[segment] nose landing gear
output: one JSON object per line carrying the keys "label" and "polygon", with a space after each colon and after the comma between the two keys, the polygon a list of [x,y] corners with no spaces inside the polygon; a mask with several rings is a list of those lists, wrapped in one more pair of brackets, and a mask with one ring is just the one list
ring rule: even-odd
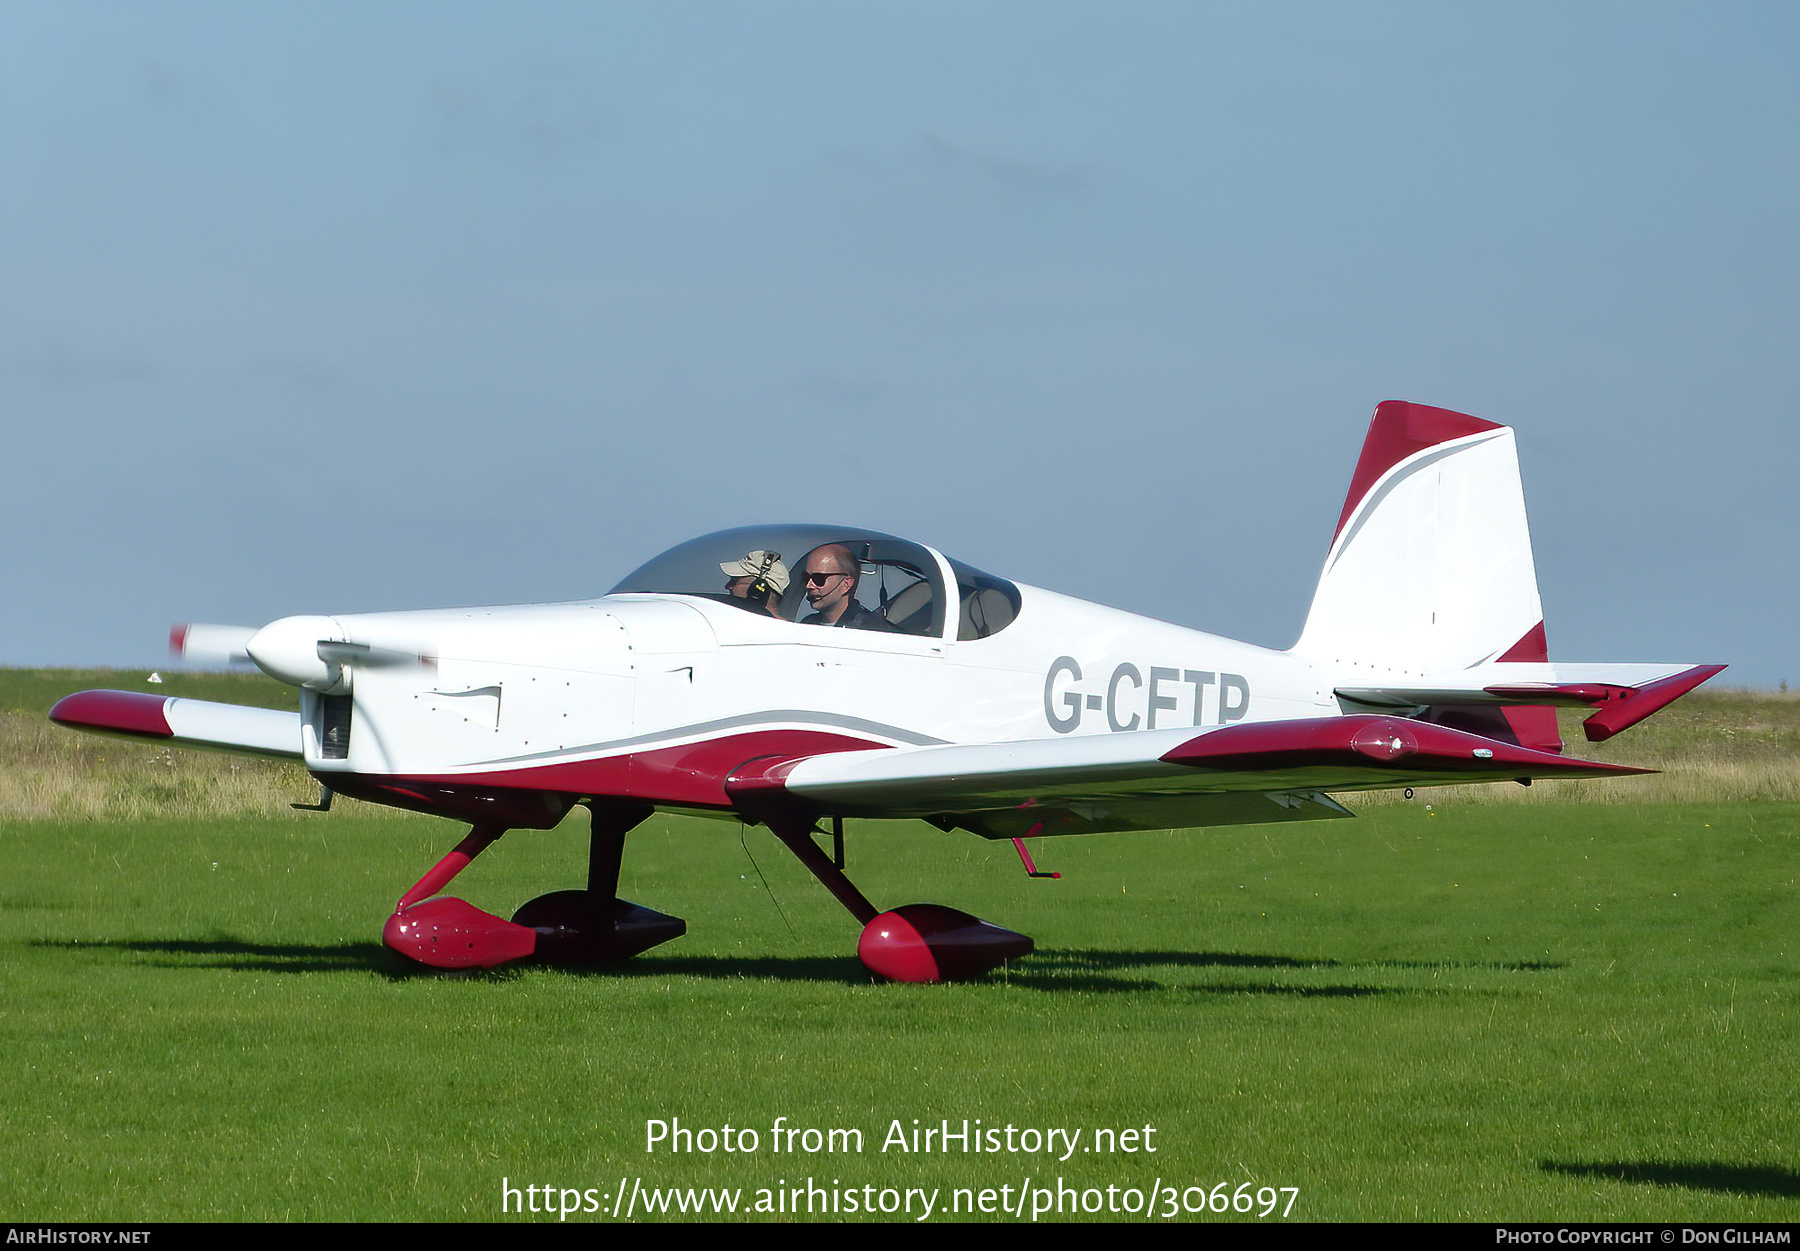
{"label": "nose landing gear", "polygon": [[486,968],[531,956],[556,964],[587,965],[622,961],[687,932],[684,920],[616,898],[625,834],[652,813],[650,805],[595,802],[592,807],[588,889],[553,892],[529,901],[508,922],[455,897],[431,898],[505,831],[504,827],[478,826],[399,900],[382,933],[386,946],[422,964],[439,968]]}
{"label": "nose landing gear", "polygon": [[591,802],[591,821],[588,889],[553,892],[530,900],[515,913],[512,923],[533,929],[537,935],[536,955],[550,963],[580,965],[620,962],[686,933],[685,920],[616,898],[625,834],[653,813],[651,805]]}

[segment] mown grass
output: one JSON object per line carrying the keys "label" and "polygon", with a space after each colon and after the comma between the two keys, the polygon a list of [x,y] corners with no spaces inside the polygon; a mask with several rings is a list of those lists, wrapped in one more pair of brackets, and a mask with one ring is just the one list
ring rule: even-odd
{"label": "mown grass", "polygon": [[[851,870],[878,902],[947,901],[1037,936],[1040,953],[968,986],[875,985],[852,956],[855,926],[764,831],[662,818],[631,835],[623,894],[689,919],[692,934],[610,973],[524,969],[453,979],[398,975],[376,938],[393,898],[456,834],[428,818],[4,823],[0,841],[0,1215],[9,1220],[304,1219],[498,1219],[502,1180],[616,1193],[621,1175],[656,1185],[774,1186],[808,1177],[862,1187],[1111,1186],[1263,1184],[1301,1188],[1293,1216],[1316,1220],[1793,1220],[1800,1216],[1800,1152],[1791,1097],[1800,1073],[1796,940],[1800,805],[1389,807],[1355,822],[1059,840],[1039,852],[1064,879],[1028,882],[1008,848],[914,826],[852,826]],[[989,1125],[1157,1128],[1155,1156],[905,1155],[878,1149],[889,1123],[969,1118]],[[458,880],[458,894],[502,914],[537,892],[580,882],[584,839],[579,814],[557,832],[510,834]],[[757,1156],[645,1154],[645,1121],[677,1117],[688,1126],[756,1126],[765,1138]],[[862,1155],[797,1159],[768,1152],[767,1129],[782,1115],[793,1125],[862,1129]]]}
{"label": "mown grass", "polygon": [[[1687,803],[1546,803],[1533,787],[1526,805],[1423,792],[1415,804],[1367,803],[1359,821],[1047,841],[1036,853],[1061,881],[1026,880],[1010,848],[913,824],[851,823],[850,871],[876,902],[943,901],[1035,935],[1039,953],[969,985],[876,985],[853,957],[856,926],[767,833],[721,822],[659,817],[630,836],[621,894],[688,919],[692,933],[615,971],[582,973],[527,967],[453,979],[402,973],[377,941],[395,896],[458,837],[453,824],[356,806],[321,815],[253,807],[254,792],[233,780],[229,812],[194,817],[177,794],[140,820],[93,809],[0,822],[0,1220],[501,1219],[501,1181],[616,1193],[622,1176],[656,1186],[767,1187],[796,1184],[953,1189],[1064,1183],[1073,1187],[1298,1186],[1295,1220],[1793,1220],[1800,1217],[1800,1147],[1792,1098],[1800,1068],[1800,803],[1727,797]],[[1156,1127],[1156,1155],[907,1155],[879,1150],[889,1122],[982,1120],[984,1126]],[[497,913],[583,878],[586,834],[579,811],[557,831],[510,833],[459,878],[455,892]],[[1708,753],[1776,770],[1793,703],[1729,695],[1691,701],[1661,747],[1675,766]],[[646,1154],[645,1121],[677,1117],[689,1126],[751,1126],[765,1136],[757,1155]],[[767,1130],[782,1115],[793,1125],[862,1129],[858,1156],[774,1156]],[[102,789],[157,767],[112,756],[92,766]],[[5,690],[19,712],[37,698],[23,678]]]}

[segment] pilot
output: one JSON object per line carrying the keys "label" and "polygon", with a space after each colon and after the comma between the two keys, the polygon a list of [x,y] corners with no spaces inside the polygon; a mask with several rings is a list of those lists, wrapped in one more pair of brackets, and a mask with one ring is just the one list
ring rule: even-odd
{"label": "pilot", "polygon": [[820,546],[808,554],[803,564],[806,600],[815,611],[801,623],[887,632],[890,628],[880,615],[863,607],[855,597],[861,574],[861,564],[847,545],[834,543]]}
{"label": "pilot", "polygon": [[790,582],[790,574],[777,552],[754,549],[741,559],[720,563],[720,571],[729,575],[726,588],[732,596],[745,601],[742,606],[751,611],[761,611],[779,618],[782,598]]}

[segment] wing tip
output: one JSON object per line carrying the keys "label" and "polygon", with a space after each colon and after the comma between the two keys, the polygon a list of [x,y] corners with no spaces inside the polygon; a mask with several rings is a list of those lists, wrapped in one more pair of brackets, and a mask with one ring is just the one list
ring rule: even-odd
{"label": "wing tip", "polygon": [[166,710],[171,697],[146,693],[111,690],[94,690],[74,693],[57,702],[49,712],[49,718],[54,724],[72,729],[142,738],[173,739],[174,732],[167,719]]}

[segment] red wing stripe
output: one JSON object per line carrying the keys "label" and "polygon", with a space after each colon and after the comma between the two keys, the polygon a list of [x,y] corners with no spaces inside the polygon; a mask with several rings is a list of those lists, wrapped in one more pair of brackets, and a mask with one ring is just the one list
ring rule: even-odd
{"label": "red wing stripe", "polygon": [[1375,716],[1356,716],[1259,723],[1224,727],[1196,737],[1160,757],[1166,763],[1230,771],[1282,770],[1310,766],[1352,766],[1391,765],[1406,772],[1483,772],[1499,777],[1645,773],[1651,770],[1573,759],[1410,719]]}
{"label": "red wing stripe", "polygon": [[164,714],[170,697],[138,692],[98,690],[75,693],[62,699],[51,710],[49,716],[54,723],[71,728],[125,735],[166,739],[175,736]]}
{"label": "red wing stripe", "polygon": [[[599,758],[537,764],[523,767],[475,769],[457,773],[410,774],[404,779],[413,783],[460,788],[482,787],[552,791],[576,795],[600,795],[639,799],[653,803],[728,809],[736,804],[727,782],[743,771],[743,785],[755,789],[751,776],[762,777],[751,765],[763,759],[784,758],[790,765],[807,756],[889,749],[885,744],[822,731],[785,729],[757,731]],[[786,773],[761,764],[770,771],[761,788],[781,790]]]}

